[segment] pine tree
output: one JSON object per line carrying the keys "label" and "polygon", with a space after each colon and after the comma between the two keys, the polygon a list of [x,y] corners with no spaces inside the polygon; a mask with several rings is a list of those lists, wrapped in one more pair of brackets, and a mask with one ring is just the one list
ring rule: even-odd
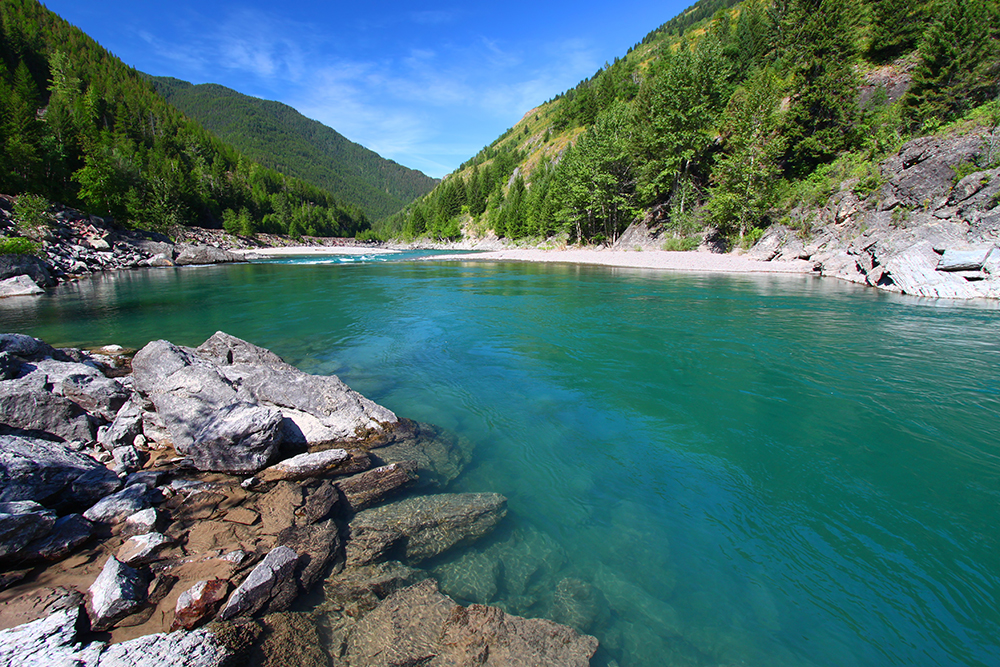
{"label": "pine tree", "polygon": [[877,62],[888,62],[914,49],[919,41],[926,19],[926,8],[925,3],[908,0],[875,0],[873,8],[873,16],[871,28],[871,40],[868,52],[871,58]]}
{"label": "pine tree", "polygon": [[991,13],[982,0],[944,0],[931,27],[927,31],[920,45],[920,61],[914,73],[912,85],[904,100],[908,117],[915,123],[930,120],[942,122],[953,115],[983,101],[996,92],[998,77],[998,50],[990,28],[992,21]]}

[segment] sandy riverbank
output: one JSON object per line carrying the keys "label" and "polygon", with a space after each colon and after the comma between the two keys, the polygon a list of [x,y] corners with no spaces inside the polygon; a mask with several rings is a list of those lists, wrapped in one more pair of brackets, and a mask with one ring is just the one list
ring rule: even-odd
{"label": "sandy riverbank", "polygon": [[678,271],[734,273],[802,273],[809,274],[814,272],[814,262],[804,260],[788,261],[761,261],[734,254],[718,254],[707,252],[679,252],[656,250],[633,251],[602,249],[577,249],[555,250],[529,249],[506,249],[495,251],[472,254],[436,255],[433,260],[554,262],[634,268],[642,268]]}

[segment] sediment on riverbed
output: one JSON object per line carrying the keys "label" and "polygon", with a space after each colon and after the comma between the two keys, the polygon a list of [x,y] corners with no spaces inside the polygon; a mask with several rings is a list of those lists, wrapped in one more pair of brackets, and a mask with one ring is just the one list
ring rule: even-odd
{"label": "sediment on riverbed", "polygon": [[598,641],[570,627],[541,619],[524,619],[484,605],[461,606],[438,591],[437,583],[417,565],[487,536],[505,520],[507,499],[496,493],[446,493],[445,489],[469,461],[469,446],[429,425],[407,421],[350,389],[335,377],[304,374],[269,351],[220,332],[195,349],[156,340],[134,354],[113,346],[91,351],[57,349],[25,335],[0,334],[0,629],[0,663],[28,660],[40,664],[153,664],[220,665],[252,659],[258,663],[315,665],[466,664],[587,665]]}

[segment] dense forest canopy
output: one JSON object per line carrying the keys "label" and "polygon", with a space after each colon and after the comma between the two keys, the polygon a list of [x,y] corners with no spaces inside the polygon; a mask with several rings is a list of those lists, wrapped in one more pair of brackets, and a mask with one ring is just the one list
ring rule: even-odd
{"label": "dense forest canopy", "polygon": [[370,227],[368,219],[358,207],[343,203],[323,189],[268,169],[221,141],[165,101],[145,78],[105,51],[97,43],[34,0],[4,0],[0,5],[0,192],[15,194],[30,192],[83,208],[129,226],[157,229],[176,224],[219,227],[244,235],[262,231],[295,235],[353,235]]}
{"label": "dense forest canopy", "polygon": [[173,105],[231,146],[264,165],[287,175],[302,179],[361,209],[370,219],[380,219],[397,212],[414,199],[428,193],[438,181],[418,171],[404,167],[348,140],[333,129],[306,117],[287,105],[248,96],[216,84],[195,85],[169,77],[151,77],[154,87]]}
{"label": "dense forest canopy", "polygon": [[[853,178],[860,190],[874,191],[880,177],[873,165],[912,136],[930,132],[970,114],[988,126],[1000,125],[1000,0],[743,0],[702,0],[574,88],[537,108],[442,182],[435,191],[375,227],[374,235],[445,238],[492,232],[510,239],[562,236],[576,242],[612,242],[636,219],[664,223],[678,248],[691,247],[696,232],[709,227],[731,242],[752,242],[770,222],[787,215],[805,192],[825,188],[828,180]],[[910,81],[901,99],[891,97],[889,80]]]}

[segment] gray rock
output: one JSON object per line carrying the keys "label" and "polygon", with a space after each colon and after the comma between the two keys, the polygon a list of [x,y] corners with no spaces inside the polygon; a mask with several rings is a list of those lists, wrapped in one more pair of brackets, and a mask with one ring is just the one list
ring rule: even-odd
{"label": "gray rock", "polygon": [[70,514],[57,519],[49,534],[28,544],[17,556],[19,561],[24,562],[47,561],[51,562],[59,560],[70,554],[89,539],[94,533],[95,525],[78,514]]}
{"label": "gray rock", "polygon": [[970,283],[961,278],[937,271],[938,257],[929,243],[921,242],[893,256],[886,261],[885,270],[894,285],[905,294],[921,296],[968,299],[979,295]]}
{"label": "gray rock", "polygon": [[396,494],[403,489],[409,487],[417,481],[417,463],[413,461],[402,461],[370,470],[336,482],[337,487],[343,497],[345,506],[351,511],[357,512],[377,504]]}
{"label": "gray rock", "polygon": [[121,483],[116,475],[91,457],[72,450],[64,444],[39,439],[0,434],[0,501],[32,500],[58,510],[62,506],[89,506],[98,499],[118,489]]}
{"label": "gray rock", "polygon": [[493,552],[484,552],[472,550],[457,559],[440,565],[434,571],[434,576],[438,580],[442,590],[448,595],[464,602],[487,604],[497,596],[498,584],[501,573],[501,562]]}
{"label": "gray rock", "polygon": [[0,665],[23,667],[201,667],[224,667],[233,654],[211,632],[205,631],[162,633],[144,636],[109,646],[103,642],[80,643],[77,630],[81,612],[78,605],[51,614],[47,617],[0,632]]}
{"label": "gray rock", "polygon": [[121,530],[120,535],[124,537],[130,537],[136,535],[141,535],[153,532],[157,529],[159,522],[159,515],[156,508],[150,507],[139,511],[129,516],[124,522]]}
{"label": "gray rock", "polygon": [[16,377],[20,374],[21,364],[13,355],[6,351],[0,352],[0,381],[12,379]]}
{"label": "gray rock", "polygon": [[295,577],[296,567],[299,557],[293,550],[285,546],[278,546],[270,551],[261,563],[257,565],[247,578],[233,593],[218,617],[221,621],[239,617],[248,617],[260,612],[267,613],[285,610],[298,592]]}
{"label": "gray rock", "polygon": [[108,646],[101,655],[98,667],[223,667],[230,663],[233,653],[211,631],[200,629],[191,632],[181,631],[148,635]]}
{"label": "gray rock", "polygon": [[350,536],[346,546],[347,564],[362,565],[393,558],[415,563],[443,553],[457,545],[470,543],[489,533],[506,514],[506,499],[498,494],[439,494],[411,498],[359,512],[350,523]]}
{"label": "gray rock", "polygon": [[29,501],[0,502],[0,558],[15,556],[27,546],[31,541],[44,537],[50,533],[56,521],[55,514],[37,503]]}
{"label": "gray rock", "polygon": [[956,272],[959,271],[977,271],[981,270],[990,254],[993,249],[992,246],[983,247],[965,250],[947,249],[941,257],[936,268],[940,271]]}
{"label": "gray rock", "polygon": [[245,257],[241,254],[230,252],[210,245],[200,245],[178,244],[177,253],[173,263],[178,266],[211,264],[237,262],[245,261]]}
{"label": "gray rock", "polygon": [[89,413],[97,415],[108,421],[114,420],[118,411],[129,399],[130,393],[115,380],[105,377],[98,371],[91,374],[78,374],[70,376],[63,380],[59,389],[58,393],[80,406]]}
{"label": "gray rock", "polygon": [[85,518],[96,523],[116,524],[142,510],[149,508],[152,504],[162,501],[162,495],[158,490],[149,488],[144,485],[136,484],[125,488],[116,493],[102,499],[82,514]]}
{"label": "gray rock", "polygon": [[23,334],[7,333],[5,334],[0,334],[0,351],[7,352],[15,356],[25,360],[31,360],[43,356],[54,354],[54,349],[49,346],[40,340]]}
{"label": "gray rock", "polygon": [[80,406],[65,398],[40,389],[28,389],[19,381],[7,381],[0,383],[0,422],[19,429],[45,432],[64,440],[94,440],[94,427]]}
{"label": "gray rock", "polygon": [[126,445],[113,448],[112,453],[116,468],[129,473],[134,472],[140,469],[142,465],[142,459],[139,453],[133,445]]}
{"label": "gray rock", "polygon": [[348,664],[381,667],[404,665],[515,665],[526,667],[587,667],[598,646],[596,638],[580,634],[571,628],[541,619],[526,619],[506,614],[498,608],[476,605],[465,608],[438,592],[433,579],[425,581],[393,593],[360,621],[349,636],[345,656]]}
{"label": "gray rock", "polygon": [[304,453],[279,462],[261,471],[256,476],[261,482],[269,482],[283,480],[300,480],[332,473],[350,458],[345,449],[330,449],[324,451]]}
{"label": "gray rock", "polygon": [[0,298],[43,294],[44,290],[37,285],[31,278],[25,275],[21,275],[1,280],[0,281]]}
{"label": "gray rock", "polygon": [[270,351],[224,333],[218,331],[196,350],[199,354],[219,365],[220,370],[230,381],[237,383],[259,403],[274,406],[293,424],[290,441],[312,445],[361,441],[392,429],[399,422],[394,413],[356,393],[334,376],[319,376],[307,374],[286,363]]}
{"label": "gray rock", "polygon": [[143,409],[142,400],[133,395],[117,412],[110,427],[99,435],[98,440],[108,449],[113,451],[116,447],[129,446],[133,445],[136,437],[142,434],[143,416]]}
{"label": "gray rock", "polygon": [[195,466],[202,470],[239,473],[256,472],[270,463],[276,455],[281,442],[283,416],[277,410],[248,403],[228,379],[222,375],[214,364],[196,355],[192,351],[161,340],[150,343],[137,353],[132,361],[136,388],[152,401],[178,452],[191,458]]}
{"label": "gray rock", "polygon": [[146,589],[148,582],[140,572],[118,561],[115,557],[111,556],[94,582],[88,590],[87,599],[87,610],[91,620],[91,628],[97,631],[107,630],[126,617],[139,610],[146,603]]}
{"label": "gray rock", "polygon": [[36,284],[43,287],[50,287],[55,285],[55,281],[52,276],[48,266],[36,256],[20,254],[15,255],[5,254],[0,256],[0,281],[19,275],[26,275]]}
{"label": "gray rock", "polygon": [[81,646],[77,642],[77,633],[76,628],[80,615],[79,606],[59,611],[44,618],[5,630],[0,631],[0,665],[13,667],[18,666],[29,667],[68,666],[97,667],[100,654],[104,647],[103,642]]}
{"label": "gray rock", "polygon": [[174,541],[165,535],[155,532],[151,532],[143,534],[132,536],[123,543],[116,555],[117,559],[123,563],[133,567],[150,563],[159,560],[163,551],[173,545]]}

